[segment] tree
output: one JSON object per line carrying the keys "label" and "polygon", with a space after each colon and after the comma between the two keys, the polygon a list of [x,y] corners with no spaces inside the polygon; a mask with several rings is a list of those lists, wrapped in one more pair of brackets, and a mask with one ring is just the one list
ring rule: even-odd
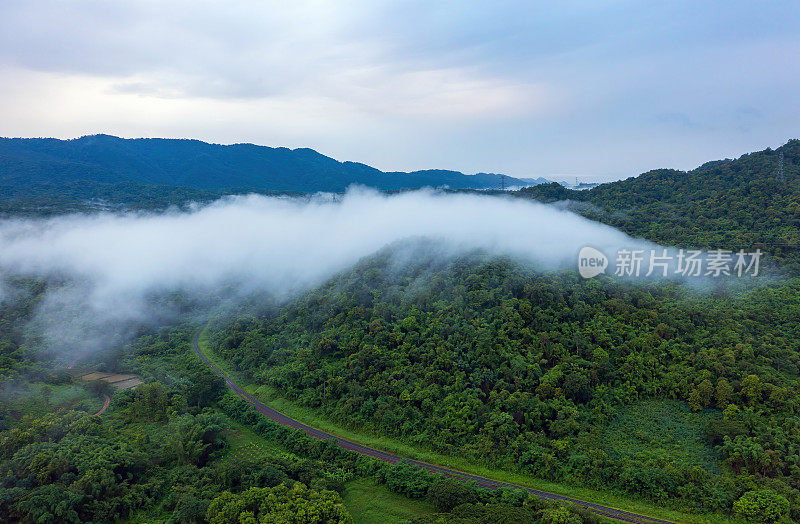
{"label": "tree", "polygon": [[774,522],[779,520],[788,513],[790,505],[786,498],[769,489],[749,491],[733,504],[733,510],[735,514],[739,515],[748,520],[764,522]]}
{"label": "tree", "polygon": [[693,411],[698,411],[710,405],[714,394],[714,388],[711,382],[707,379],[691,389],[688,399],[688,403]]}
{"label": "tree", "polygon": [[451,478],[443,477],[433,484],[428,491],[428,497],[438,510],[450,512],[456,506],[467,503],[471,503],[475,501],[475,493],[474,489],[462,482]]}
{"label": "tree", "polygon": [[751,374],[744,378],[741,385],[741,392],[744,397],[748,399],[750,405],[753,405],[760,400],[763,386],[758,376],[753,374]]}
{"label": "tree", "polygon": [[694,411],[700,411],[703,407],[703,400],[700,391],[696,388],[693,387],[690,392],[687,401],[693,412]]}
{"label": "tree", "polygon": [[172,515],[172,521],[179,523],[193,523],[202,521],[206,512],[208,501],[201,500],[191,495],[184,494],[179,497]]}
{"label": "tree", "polygon": [[169,409],[169,398],[166,390],[160,382],[153,382],[137,386],[134,399],[131,408],[131,413],[135,418],[140,419],[156,421],[161,421],[166,420]]}
{"label": "tree", "polygon": [[208,507],[206,517],[211,524],[230,524],[264,522],[278,522],[296,524],[352,524],[352,518],[347,511],[339,495],[331,491],[317,491],[308,489],[301,483],[295,483],[290,487],[285,483],[272,488],[251,488],[241,493],[236,494],[224,492],[214,499]]}
{"label": "tree", "polygon": [[539,521],[544,524],[578,524],[582,523],[582,519],[577,515],[573,514],[566,506],[557,506],[551,508],[545,509],[541,514]]}
{"label": "tree", "polygon": [[198,366],[195,368],[186,370],[187,379],[184,383],[184,392],[187,398],[187,403],[201,407],[208,406],[219,400],[226,390],[226,386],[224,380],[215,373],[211,372],[206,366]]}
{"label": "tree", "polygon": [[577,403],[583,403],[590,399],[591,393],[589,386],[589,379],[581,373],[575,372],[565,377],[563,387],[565,395]]}
{"label": "tree", "polygon": [[715,394],[715,389],[712,383],[708,379],[704,379],[697,387],[700,396],[703,408],[710,406],[712,402]]}
{"label": "tree", "polygon": [[386,485],[393,491],[404,494],[411,498],[420,498],[425,496],[432,483],[431,475],[419,468],[415,468],[404,461],[401,461],[391,467],[386,474]]}
{"label": "tree", "polygon": [[224,440],[222,436],[222,420],[219,415],[203,413],[195,417],[188,414],[183,415],[170,423],[170,434],[169,441],[171,449],[179,463],[184,464],[193,463],[199,465],[205,464],[211,452],[223,445]]}
{"label": "tree", "polygon": [[717,407],[724,410],[730,402],[733,394],[733,387],[729,383],[725,377],[720,377],[717,382],[715,394]]}

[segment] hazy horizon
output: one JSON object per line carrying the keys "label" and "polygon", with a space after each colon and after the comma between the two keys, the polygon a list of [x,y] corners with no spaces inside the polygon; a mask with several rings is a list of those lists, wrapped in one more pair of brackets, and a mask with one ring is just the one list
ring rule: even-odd
{"label": "hazy horizon", "polygon": [[[460,171],[468,176],[483,173],[503,174],[521,179],[534,179],[543,178],[553,182],[572,184],[606,183],[638,176],[651,170],[666,168],[667,169],[678,169],[682,171],[689,171],[707,162],[712,161],[737,158],[743,155],[755,152],[757,150],[747,150],[730,157],[720,158],[708,158],[696,165],[685,169],[681,169],[670,166],[653,166],[639,173],[625,174],[604,177],[588,173],[575,173],[571,174],[561,173],[539,174],[541,173],[512,175],[497,170],[479,171]],[[400,169],[382,169],[361,160],[353,158],[338,158],[315,147],[309,145],[288,149],[311,149],[321,154],[340,162],[352,162],[366,164],[386,172],[404,172]],[[70,141],[90,136],[102,135],[106,133],[91,133],[85,135],[70,137],[36,136],[0,136],[5,139],[53,139]],[[232,145],[243,144],[275,148],[284,148],[288,147],[278,144],[265,144],[249,142],[217,142],[201,140],[214,145]],[[109,135],[124,139],[164,139],[187,140],[200,140],[194,137],[176,137],[156,136],[150,137]],[[432,166],[422,168],[416,171],[433,170],[444,170],[459,171],[453,168],[445,166]],[[764,147],[775,149],[783,145],[790,140],[795,138],[791,137],[785,142]]]}

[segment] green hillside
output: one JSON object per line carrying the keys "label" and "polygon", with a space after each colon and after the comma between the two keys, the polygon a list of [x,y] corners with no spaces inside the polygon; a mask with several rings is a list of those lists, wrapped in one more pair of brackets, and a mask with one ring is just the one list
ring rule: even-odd
{"label": "green hillside", "polygon": [[[207,143],[197,140],[159,139],[126,139],[105,135],[91,135],[72,140],[29,138],[0,138],[0,193],[7,199],[20,199],[44,194],[52,196],[61,195],[60,188],[79,182],[92,186],[124,183],[148,186],[168,186],[204,191],[229,191],[239,187],[257,191],[342,191],[354,183],[383,190],[392,190],[425,187],[474,188],[500,188],[502,175],[484,173],[469,175],[454,171],[432,169],[408,173],[384,172],[361,163],[338,161],[307,148],[276,148],[246,144],[223,145]],[[521,180],[505,177],[507,185],[525,185]]]}
{"label": "green hillside", "polygon": [[663,504],[689,507],[698,512],[731,511],[735,500],[754,488],[772,489],[791,501],[795,512],[800,510],[797,469],[800,464],[797,384],[800,377],[800,285],[796,281],[746,292],[720,291],[714,296],[697,294],[672,284],[638,287],[607,280],[584,281],[571,274],[536,274],[503,260],[466,259],[439,266],[421,258],[418,267],[398,269],[387,251],[270,316],[236,321],[214,337],[216,352],[244,374],[334,421],[397,438],[419,447],[560,482],[610,489]]}
{"label": "green hillside", "polygon": [[[665,169],[652,170],[637,177],[601,185],[585,191],[572,191],[556,184],[529,187],[518,192],[519,196],[546,202],[563,202],[570,208],[590,218],[604,222],[636,236],[668,245],[717,249],[748,250],[759,248],[792,267],[796,271],[800,269],[800,140],[792,140],[781,147],[743,155],[737,159],[713,161],[687,172]],[[783,179],[778,176],[781,152],[783,155]]]}

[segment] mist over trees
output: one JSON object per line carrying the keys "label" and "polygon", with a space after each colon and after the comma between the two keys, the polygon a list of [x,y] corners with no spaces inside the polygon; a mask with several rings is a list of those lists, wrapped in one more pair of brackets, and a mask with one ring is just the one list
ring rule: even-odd
{"label": "mist over trees", "polygon": [[[398,437],[416,445],[553,480],[616,489],[663,504],[675,500],[701,511],[726,510],[753,485],[777,491],[796,505],[798,450],[796,445],[800,348],[792,334],[800,330],[797,282],[742,293],[698,294],[675,284],[630,285],[608,279],[585,281],[570,273],[533,274],[509,261],[482,262],[466,259],[432,271],[424,264],[397,274],[390,270],[387,257],[370,260],[286,308],[277,316],[238,321],[215,336],[218,353],[256,381],[348,425]],[[664,408],[663,416],[687,420],[692,449],[667,455],[624,452],[628,440],[614,429]],[[640,410],[632,421],[624,422],[630,409]]]}
{"label": "mist over trees", "polygon": [[[601,185],[585,191],[573,191],[556,184],[547,184],[519,190],[519,196],[546,202],[561,202],[565,207],[590,218],[613,226],[635,237],[642,237],[664,245],[713,249],[748,250],[761,249],[779,261],[783,269],[797,274],[800,270],[800,155],[800,140],[791,140],[780,147],[743,155],[739,159],[714,160],[688,172],[665,169],[652,170],[634,178]],[[781,157],[783,173],[780,177]]]}
{"label": "mist over trees", "polygon": [[[364,506],[352,486],[414,506],[412,522],[597,522],[597,515],[510,490],[491,491],[430,474],[401,462],[390,466],[272,422],[228,390],[191,350],[191,338],[210,315],[207,350],[259,394],[265,392],[357,435],[379,435],[395,445],[559,484],[563,489],[588,488],[703,518],[783,522],[800,519],[800,345],[800,285],[796,276],[793,228],[797,141],[783,145],[785,184],[774,177],[774,150],[709,164],[689,173],[660,171],[579,193],[549,185],[502,196],[423,192],[383,195],[355,190],[337,202],[328,196],[249,196],[159,213],[96,213],[6,221],[1,225],[3,282],[0,304],[0,515],[9,519],[46,522],[140,520],[231,522],[308,515],[312,521],[350,522]],[[733,284],[692,286],[680,281],[625,281],[603,276],[585,281],[569,268],[580,245],[648,245],[652,241],[689,247],[762,249],[769,254],[767,276]],[[145,382],[130,392],[80,383],[65,368],[74,353],[78,366],[138,374]],[[561,209],[621,228],[639,240]],[[96,417],[104,392],[112,397],[108,409]],[[558,204],[558,209],[526,201],[530,198]],[[171,314],[151,317],[150,309]]]}

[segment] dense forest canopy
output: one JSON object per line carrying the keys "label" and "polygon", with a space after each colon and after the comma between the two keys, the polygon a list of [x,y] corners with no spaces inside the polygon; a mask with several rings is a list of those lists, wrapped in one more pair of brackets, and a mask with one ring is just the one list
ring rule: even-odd
{"label": "dense forest canopy", "polygon": [[[772,490],[791,501],[794,513],[800,510],[800,430],[798,389],[800,374],[800,289],[795,281],[767,288],[696,293],[674,284],[630,285],[608,279],[584,281],[572,273],[534,274],[509,261],[465,259],[431,270],[428,262],[397,273],[386,253],[286,307],[278,315],[238,321],[215,336],[219,353],[244,373],[335,420],[401,438],[416,445],[555,480],[615,489],[662,503],[678,502],[700,511],[730,511],[735,501],[755,488]],[[665,429],[641,423],[649,417],[658,424],[677,427],[673,447],[658,448],[656,433]],[[641,433],[633,442],[625,435]]]}
{"label": "dense forest canopy", "polygon": [[[81,384],[62,364],[44,359],[21,332],[45,289],[39,282],[17,282],[17,288],[24,291],[15,303],[3,302],[0,311],[0,381],[0,517],[5,522],[62,523],[132,521],[183,523],[205,522],[220,523],[260,522],[353,523],[349,507],[357,510],[377,494],[407,510],[407,516],[419,522],[465,522],[462,517],[476,516],[466,522],[510,522],[522,524],[539,520],[596,524],[600,519],[584,510],[535,499],[529,494],[507,490],[491,491],[428,474],[402,463],[391,465],[358,455],[277,424],[255,412],[249,405],[225,389],[224,382],[201,363],[189,346],[197,325],[183,324],[144,335],[129,347],[117,349],[115,356],[92,363],[103,369],[133,371],[146,378],[146,383],[133,390],[116,390],[99,382]],[[111,396],[109,409],[95,416],[103,393]],[[349,493],[353,483],[367,492]]]}
{"label": "dense forest canopy", "polygon": [[[564,206],[636,236],[672,246],[766,250],[779,271],[766,278],[699,289],[676,282],[623,282],[606,276],[584,281],[573,271],[545,272],[483,251],[443,258],[422,241],[400,264],[391,245],[319,287],[279,305],[258,298],[212,321],[207,331],[210,352],[251,384],[251,390],[276,396],[349,430],[387,437],[406,446],[568,486],[587,487],[714,520],[800,521],[800,287],[797,259],[800,140],[778,148],[708,164],[687,173],[661,170],[580,192],[546,184],[512,194]],[[143,325],[131,345],[86,358],[78,366],[137,374],[146,382],[134,390],[116,390],[101,382],[83,383],[67,371],[64,356],[49,354],[33,319],[53,280],[13,279],[0,303],[0,516],[6,520],[53,522],[136,520],[175,522],[229,522],[278,521],[303,513],[312,522],[358,522],[366,498],[390,499],[413,522],[598,522],[596,515],[508,490],[492,491],[431,475],[402,463],[389,465],[310,438],[266,419],[237,397],[193,353],[190,342],[197,330],[200,301],[173,295],[185,316],[161,329]],[[51,198],[47,181],[36,199],[7,203],[6,212],[62,213],[91,198],[98,208],[110,201],[141,208],[213,200],[226,190],[169,187],[103,181],[84,186],[73,180],[61,200]],[[96,417],[104,395],[111,397],[108,410]],[[783,179],[777,176],[780,154],[784,157]]]}

